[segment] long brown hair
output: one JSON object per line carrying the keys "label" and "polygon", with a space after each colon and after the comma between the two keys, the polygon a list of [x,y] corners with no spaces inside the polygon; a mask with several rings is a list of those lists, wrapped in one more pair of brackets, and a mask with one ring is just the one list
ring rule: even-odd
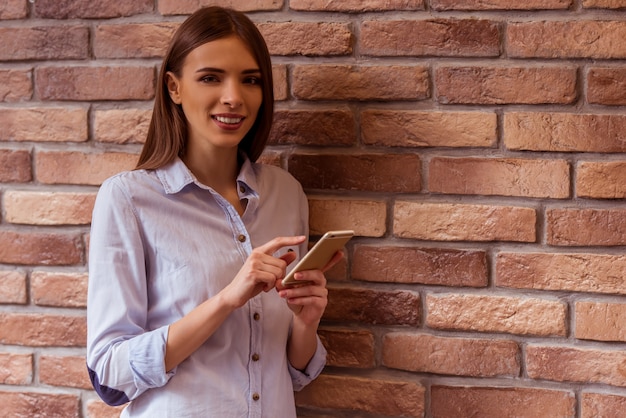
{"label": "long brown hair", "polygon": [[259,66],[261,74],[261,83],[263,98],[255,123],[239,144],[239,149],[245,153],[251,161],[256,161],[262,152],[268,139],[273,117],[274,104],[272,70],[269,52],[262,36],[252,21],[243,13],[230,9],[219,7],[207,7],[200,9],[188,17],[177,30],[172,39],[160,69],[152,116],[146,140],[137,164],[136,169],[154,169],[165,165],[184,153],[188,134],[187,121],[181,107],[173,102],[168,92],[166,74],[170,71],[180,78],[186,57],[192,50],[205,43],[233,35],[238,36],[250,49]]}

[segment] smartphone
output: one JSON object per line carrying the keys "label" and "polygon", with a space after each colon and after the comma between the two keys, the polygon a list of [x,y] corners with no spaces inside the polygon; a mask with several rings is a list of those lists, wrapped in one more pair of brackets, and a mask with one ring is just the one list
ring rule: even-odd
{"label": "smartphone", "polygon": [[341,231],[330,231],[324,234],[320,240],[313,246],[297,264],[286,276],[282,281],[282,285],[286,287],[291,286],[308,284],[309,282],[294,279],[294,274],[299,271],[316,269],[320,269],[326,265],[337,251],[342,250],[345,245],[354,235],[354,231],[350,230],[343,230]]}

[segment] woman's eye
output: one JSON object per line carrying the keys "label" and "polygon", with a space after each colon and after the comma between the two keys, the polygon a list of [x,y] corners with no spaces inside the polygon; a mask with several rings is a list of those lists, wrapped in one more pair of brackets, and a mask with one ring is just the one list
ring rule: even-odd
{"label": "woman's eye", "polygon": [[244,81],[246,84],[250,84],[257,85],[261,84],[261,80],[260,77],[249,77],[244,80]]}
{"label": "woman's eye", "polygon": [[200,81],[206,83],[214,82],[218,81],[218,78],[214,76],[210,75],[206,75],[201,78]]}

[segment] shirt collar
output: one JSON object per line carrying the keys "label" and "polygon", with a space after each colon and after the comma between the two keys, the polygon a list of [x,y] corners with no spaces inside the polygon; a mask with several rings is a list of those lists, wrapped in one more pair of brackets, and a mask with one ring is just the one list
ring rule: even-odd
{"label": "shirt collar", "polygon": [[[173,161],[155,170],[157,176],[164,188],[166,194],[174,194],[180,192],[183,188],[192,183],[201,188],[207,189],[208,187],[199,182],[193,174],[178,156]],[[243,158],[243,163],[237,178],[237,183],[241,197],[245,197],[258,196],[257,190],[258,186],[256,173],[252,163],[245,154],[241,153],[241,158]]]}

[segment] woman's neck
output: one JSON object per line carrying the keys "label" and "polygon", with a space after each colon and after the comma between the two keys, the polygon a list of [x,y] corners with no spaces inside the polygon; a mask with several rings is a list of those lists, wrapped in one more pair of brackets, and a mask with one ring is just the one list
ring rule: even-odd
{"label": "woman's neck", "polygon": [[200,153],[188,152],[181,158],[190,170],[201,183],[212,188],[221,194],[232,188],[236,187],[236,179],[239,172],[238,151],[235,147],[235,149],[218,150],[211,153]]}

